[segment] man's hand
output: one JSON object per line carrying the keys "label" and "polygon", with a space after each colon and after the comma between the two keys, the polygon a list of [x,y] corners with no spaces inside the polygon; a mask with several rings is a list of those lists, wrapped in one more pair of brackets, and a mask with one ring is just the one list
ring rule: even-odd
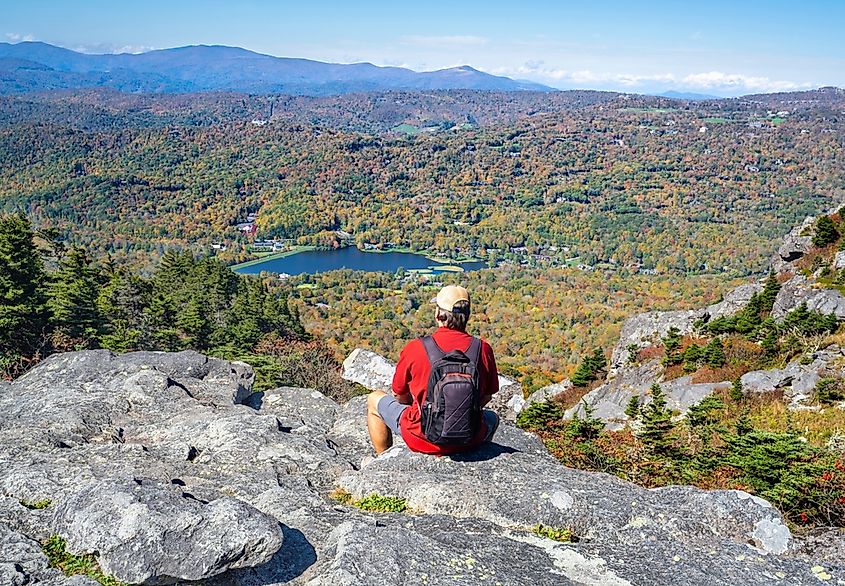
{"label": "man's hand", "polygon": [[401,404],[410,405],[412,404],[413,400],[411,393],[407,393],[400,395],[394,394],[395,399]]}

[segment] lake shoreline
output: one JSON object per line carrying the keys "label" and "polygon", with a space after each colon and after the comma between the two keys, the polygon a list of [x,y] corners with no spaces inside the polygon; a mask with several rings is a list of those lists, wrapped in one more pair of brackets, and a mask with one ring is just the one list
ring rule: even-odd
{"label": "lake shoreline", "polygon": [[[354,245],[343,246],[338,248],[321,247],[312,245],[296,245],[287,250],[277,253],[271,253],[264,256],[230,266],[233,271],[237,272],[243,269],[275,260],[286,258],[305,252],[323,251],[327,252],[353,248],[362,253],[385,254],[395,253],[400,254],[409,254],[422,257],[432,262],[442,265],[446,272],[463,272],[463,268],[458,265],[465,263],[475,263],[484,262],[483,259],[471,258],[452,259],[437,257],[434,253],[415,251],[408,247],[395,247],[383,249],[361,249]],[[418,271],[422,269],[408,269],[412,271]]]}

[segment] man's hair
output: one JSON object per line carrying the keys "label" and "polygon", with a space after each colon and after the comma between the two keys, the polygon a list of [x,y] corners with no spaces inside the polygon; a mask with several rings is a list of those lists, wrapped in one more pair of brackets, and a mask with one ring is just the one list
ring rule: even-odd
{"label": "man's hair", "polygon": [[445,327],[460,331],[465,331],[470,314],[470,303],[462,300],[455,303],[453,311],[444,310],[438,306],[436,318],[438,322],[445,322]]}

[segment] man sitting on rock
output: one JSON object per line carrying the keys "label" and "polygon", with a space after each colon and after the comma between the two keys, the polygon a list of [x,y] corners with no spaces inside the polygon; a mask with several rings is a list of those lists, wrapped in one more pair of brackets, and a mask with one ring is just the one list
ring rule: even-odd
{"label": "man sitting on rock", "polygon": [[401,352],[392,383],[392,396],[380,391],[372,392],[368,398],[368,430],[377,455],[392,447],[392,433],[399,433],[410,450],[427,454],[444,455],[469,451],[491,440],[500,420],[494,411],[482,409],[499,389],[497,367],[492,349],[487,342],[465,333],[470,313],[470,299],[466,288],[446,285],[431,302],[436,306],[435,319],[439,327],[433,334],[409,342]]}

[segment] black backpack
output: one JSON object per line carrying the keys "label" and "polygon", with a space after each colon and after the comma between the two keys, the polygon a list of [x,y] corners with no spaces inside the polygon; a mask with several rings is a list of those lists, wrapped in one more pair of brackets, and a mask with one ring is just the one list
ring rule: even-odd
{"label": "black backpack", "polygon": [[479,376],[477,368],[481,349],[481,341],[474,337],[466,353],[456,350],[444,353],[431,336],[424,336],[421,340],[425,348],[431,367],[425,400],[421,407],[421,428],[428,442],[439,445],[466,445],[476,437],[481,423],[482,415],[480,400]]}

